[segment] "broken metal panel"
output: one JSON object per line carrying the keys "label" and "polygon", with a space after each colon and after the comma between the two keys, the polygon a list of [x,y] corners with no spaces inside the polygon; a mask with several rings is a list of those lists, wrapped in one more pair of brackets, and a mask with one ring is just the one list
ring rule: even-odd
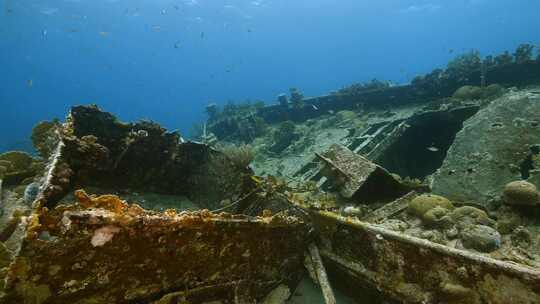
{"label": "broken metal panel", "polygon": [[315,156],[312,160],[307,163],[299,170],[293,174],[294,177],[307,181],[307,180],[311,180],[313,176],[314,176],[318,173],[320,169],[320,165],[318,161],[317,162],[316,157]]}
{"label": "broken metal panel", "polygon": [[346,198],[354,198],[361,202],[367,203],[386,200],[391,201],[408,192],[407,189],[401,184],[383,168],[356,154],[344,146],[335,144],[330,147],[326,152],[318,156],[323,162],[325,166],[321,172],[332,183],[337,187],[341,195]]}
{"label": "broken metal panel", "polygon": [[[438,125],[448,123],[449,127],[445,129],[443,133],[449,133],[450,140],[456,134],[452,133],[453,128],[457,131],[461,126],[462,122],[469,118],[479,110],[479,106],[475,104],[452,107],[442,107],[441,109],[422,112],[406,119],[397,119],[378,123],[369,127],[359,136],[345,138],[346,147],[355,153],[387,168],[396,169],[391,171],[406,176],[410,175],[407,170],[400,170],[401,167],[421,167],[414,163],[416,156],[421,154],[429,160],[440,155],[444,156],[450,142],[445,142],[438,153],[431,152],[427,150],[432,142],[425,143],[421,142],[432,139],[416,134],[420,132],[429,133],[430,127],[434,123]],[[315,157],[313,161],[307,163],[293,175],[305,181],[311,180],[324,187],[328,184],[320,170],[324,167],[316,162],[319,158]],[[416,137],[420,144],[407,144],[407,140],[411,140]],[[407,148],[416,151],[412,153],[406,153],[408,157],[403,158],[404,152]],[[411,125],[416,133],[410,131]]]}
{"label": "broken metal panel", "polygon": [[[497,260],[484,256],[452,248],[409,236],[350,218],[345,218],[329,212],[313,213],[314,221],[321,234],[320,250],[327,266],[346,280],[348,285],[355,285],[361,289],[369,286],[381,292],[387,297],[406,303],[492,303],[498,304],[509,303],[520,303],[529,304],[540,303],[540,270]],[[340,282],[335,282],[334,286],[340,286]]]}
{"label": "broken metal panel", "polygon": [[112,194],[93,198],[82,191],[76,191],[78,203],[70,206],[60,205],[50,211],[44,208],[38,210],[30,217],[26,236],[19,252],[9,269],[6,281],[4,303],[147,303],[161,299],[161,303],[178,303],[168,299],[189,299],[190,303],[201,303],[214,300],[233,301],[237,298],[259,300],[280,283],[294,285],[301,275],[307,230],[305,225],[296,218],[284,215],[280,216],[252,217],[240,215],[214,214],[207,211],[177,213],[171,210],[161,213],[145,211],[137,205],[129,205]]}
{"label": "broken metal panel", "polygon": [[366,129],[361,135],[353,139],[347,147],[352,150],[356,153],[360,152],[362,149],[370,143],[372,139],[376,137],[387,127],[388,123],[387,121],[375,124]]}
{"label": "broken metal panel", "polygon": [[[343,145],[355,153],[361,155],[367,155],[376,147],[380,147],[380,142],[388,142],[390,138],[387,134],[389,132],[394,133],[397,127],[402,125],[402,120],[398,120],[398,121],[378,123],[366,129],[361,135],[351,138],[346,138],[347,144]],[[326,181],[326,179],[320,172],[324,166],[320,163],[318,158],[314,156],[313,160],[304,165],[303,167],[294,174],[295,177],[299,177],[303,180],[311,180],[316,181],[319,185],[323,185]],[[384,145],[385,148],[388,145]]]}
{"label": "broken metal panel", "polygon": [[366,136],[364,141],[359,145],[355,148],[350,147],[355,153],[367,156],[377,147],[379,147],[381,143],[388,140],[388,134],[394,133],[397,127],[399,127],[403,120],[397,120],[395,121],[388,122],[379,128],[372,134]]}
{"label": "broken metal panel", "polygon": [[363,158],[363,157],[352,153],[348,153],[348,149],[340,145],[332,145],[329,149],[322,154],[317,156],[322,160],[325,167],[322,174],[333,181],[339,189],[341,195],[346,198],[351,198],[359,189],[362,185],[376,169],[376,165]]}
{"label": "broken metal panel", "polygon": [[379,142],[368,151],[364,151],[360,150],[359,152],[361,153],[363,152],[366,157],[371,160],[377,159],[379,155],[383,153],[405,132],[408,127],[407,121],[402,121],[395,124],[391,124],[391,127],[389,131],[384,133],[383,138],[379,140]]}

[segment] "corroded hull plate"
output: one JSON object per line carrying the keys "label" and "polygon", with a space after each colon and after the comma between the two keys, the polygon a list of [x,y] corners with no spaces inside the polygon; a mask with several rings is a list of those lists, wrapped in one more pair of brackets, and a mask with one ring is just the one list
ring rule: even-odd
{"label": "corroded hull plate", "polygon": [[529,304],[540,303],[540,270],[497,260],[477,254],[452,248],[384,229],[380,227],[330,213],[324,212],[314,214],[318,226],[322,232],[321,254],[329,267],[361,288],[368,286],[375,288],[388,297],[406,303],[492,303],[496,304],[513,303],[525,303]]}
{"label": "corroded hull plate", "polygon": [[173,211],[158,213],[145,211],[136,205],[127,205],[114,196],[88,197],[82,192],[78,193],[79,204],[72,206],[59,206],[52,211],[42,210],[31,217],[26,237],[18,255],[10,266],[7,279],[5,303],[150,303],[161,299],[166,303],[183,299],[195,303],[217,300],[234,302],[237,298],[256,302],[281,283],[294,283],[301,272],[304,252],[305,226],[292,217],[252,217],[223,214],[216,215],[206,211],[177,213]]}

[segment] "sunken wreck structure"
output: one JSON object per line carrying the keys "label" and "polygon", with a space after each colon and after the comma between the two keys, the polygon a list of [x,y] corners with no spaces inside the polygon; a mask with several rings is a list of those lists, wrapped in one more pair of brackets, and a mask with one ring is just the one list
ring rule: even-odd
{"label": "sunken wreck structure", "polygon": [[96,106],[73,106],[64,122],[44,122],[35,127],[32,139],[40,158],[19,151],[0,154],[0,231],[1,303],[285,303],[296,294],[300,280],[308,275],[321,288],[325,303],[336,303],[335,290],[361,303],[540,303],[540,141],[540,62],[518,52],[513,57],[505,54],[479,62],[476,54],[465,55],[447,68],[416,79],[410,86],[391,86],[379,82],[346,88],[328,96],[306,99],[294,88],[289,97],[280,94],[277,105],[250,107],[220,112],[214,104],[206,108],[210,117],[199,142],[186,141],[177,133],[170,133],[153,122],[122,123]]}

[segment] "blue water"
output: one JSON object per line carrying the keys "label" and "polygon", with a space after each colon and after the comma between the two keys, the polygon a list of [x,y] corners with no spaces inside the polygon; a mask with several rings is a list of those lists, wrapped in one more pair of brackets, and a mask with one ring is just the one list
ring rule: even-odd
{"label": "blue water", "polygon": [[512,51],[520,43],[540,44],[538,17],[540,0],[455,0],[451,1],[343,0],[174,0],[48,0],[0,0],[0,150],[27,147],[31,128],[39,120],[64,117],[70,105],[94,103],[126,120],[148,118],[188,135],[192,123],[204,119],[203,108],[210,101],[224,103],[228,100],[262,99],[269,103],[275,102],[275,96],[291,87],[298,87],[308,96],[320,95],[354,82],[366,81],[375,77],[404,84],[417,75],[445,65],[448,60],[460,53],[476,48],[483,55]]}

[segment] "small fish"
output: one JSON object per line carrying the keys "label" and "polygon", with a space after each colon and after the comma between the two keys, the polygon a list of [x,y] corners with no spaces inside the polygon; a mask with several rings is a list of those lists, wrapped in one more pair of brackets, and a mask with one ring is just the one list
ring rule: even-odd
{"label": "small fish", "polygon": [[344,207],[341,211],[342,215],[349,216],[353,217],[358,216],[358,217],[363,215],[363,211],[359,207],[353,206],[346,206],[348,207]]}
{"label": "small fish", "polygon": [[47,32],[48,34],[47,30],[43,30],[42,32],[42,36],[44,37],[47,36]]}
{"label": "small fish", "polygon": [[34,80],[31,79],[27,80],[27,84],[29,88],[32,88],[33,86],[33,81]]}
{"label": "small fish", "polygon": [[317,106],[316,105],[312,105],[312,108],[315,110],[319,110]]}
{"label": "small fish", "polygon": [[161,15],[166,15],[166,10],[164,9],[162,10],[161,11]]}
{"label": "small fish", "polygon": [[153,25],[155,26],[152,26],[152,30],[156,32],[159,32],[161,30],[161,26],[157,25]]}
{"label": "small fish", "polygon": [[449,49],[449,53],[451,54],[455,51],[453,49]]}
{"label": "small fish", "polygon": [[179,47],[180,49],[181,43],[179,41],[174,44],[174,48],[178,49]]}
{"label": "small fish", "polygon": [[99,34],[100,36],[105,37],[109,35],[109,33],[104,31],[100,31]]}
{"label": "small fish", "polygon": [[438,152],[439,150],[437,147],[431,146],[426,149],[429,151],[434,152]]}
{"label": "small fish", "polygon": [[204,40],[205,35],[205,32],[201,32],[200,36],[202,40],[203,38]]}
{"label": "small fish", "polygon": [[334,111],[332,110],[328,110],[328,113],[332,115],[333,113],[334,115]]}
{"label": "small fish", "polygon": [[148,137],[149,134],[148,131],[144,130],[138,130],[136,133],[138,137]]}
{"label": "small fish", "polygon": [[60,10],[57,8],[48,8],[41,11],[42,14],[49,15],[49,16],[57,13]]}

